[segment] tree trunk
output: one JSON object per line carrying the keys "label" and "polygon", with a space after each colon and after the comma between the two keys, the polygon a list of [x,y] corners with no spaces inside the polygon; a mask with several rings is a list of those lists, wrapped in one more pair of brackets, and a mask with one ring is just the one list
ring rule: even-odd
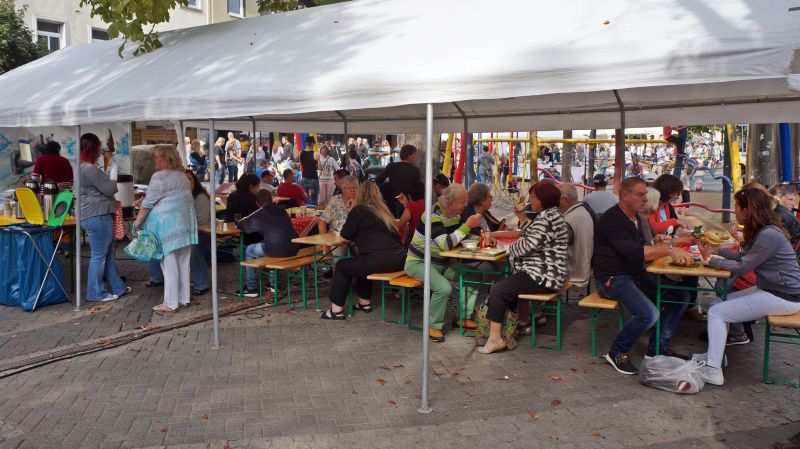
{"label": "tree trunk", "polygon": [[[423,174],[423,179],[424,181],[426,150],[426,138],[425,134],[404,134],[403,144],[409,144],[415,146],[417,149],[417,156],[416,165],[419,169],[421,174]],[[433,138],[433,175],[435,176],[440,172],[441,168],[439,165],[439,146],[440,141],[439,134],[434,133]]]}
{"label": "tree trunk", "polygon": [[[571,169],[573,164],[573,155],[574,143],[564,143],[561,160],[562,164],[561,180],[565,183],[571,183],[573,182]],[[563,130],[563,139],[571,139],[573,136],[573,130]]]}

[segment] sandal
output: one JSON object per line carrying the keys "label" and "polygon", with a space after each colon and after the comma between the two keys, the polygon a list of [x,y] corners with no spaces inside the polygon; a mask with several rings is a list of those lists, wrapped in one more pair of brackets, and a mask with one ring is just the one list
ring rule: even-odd
{"label": "sandal", "polygon": [[145,287],[149,287],[147,288],[154,287],[163,286],[163,282],[161,283],[156,282],[148,280],[148,281],[145,282]]}
{"label": "sandal", "polygon": [[345,320],[346,316],[343,311],[338,313],[334,313],[331,309],[327,310],[321,314],[320,318],[324,320]]}
{"label": "sandal", "polygon": [[507,348],[506,342],[501,338],[498,343],[491,340],[487,340],[486,344],[478,349],[478,352],[482,354],[490,354]]}
{"label": "sandal", "polygon": [[196,296],[200,296],[205,294],[209,292],[211,290],[207,288],[205,289],[198,289],[194,288],[193,290],[192,288],[192,294]]}
{"label": "sandal", "polygon": [[152,310],[156,312],[169,312],[173,313],[178,311],[178,308],[171,308],[163,304],[160,304],[153,307]]}
{"label": "sandal", "polygon": [[358,302],[355,302],[357,303],[353,306],[354,310],[358,310],[363,312],[366,313],[371,313],[373,309],[372,310],[371,304],[362,304]]}

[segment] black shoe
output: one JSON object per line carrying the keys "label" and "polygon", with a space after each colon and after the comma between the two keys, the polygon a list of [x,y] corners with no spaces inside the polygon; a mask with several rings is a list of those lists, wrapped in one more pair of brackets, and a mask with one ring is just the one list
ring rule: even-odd
{"label": "black shoe", "polygon": [[605,357],[609,364],[618,372],[622,374],[629,375],[634,375],[638,374],[638,369],[632,364],[629,353],[624,353],[616,355],[613,355],[609,352]]}
{"label": "black shoe", "polygon": [[245,289],[236,292],[237,297],[238,296],[249,297],[259,297],[258,290],[245,288]]}
{"label": "black shoe", "polygon": [[532,332],[532,327],[531,323],[529,323],[522,325],[518,325],[517,330],[517,334],[521,336],[530,336]]}
{"label": "black shoe", "polygon": [[728,335],[727,338],[726,345],[743,345],[747,344],[751,341],[746,332],[739,335]]}
{"label": "black shoe", "polygon": [[704,331],[698,334],[698,338],[699,340],[704,342],[708,342],[708,332],[706,331]]}
{"label": "black shoe", "polygon": [[[684,360],[690,360],[691,357],[675,352],[669,345],[664,347],[660,349],[660,355],[670,356],[671,357],[675,357]],[[653,357],[656,355],[654,349],[648,348],[646,355],[649,357]]]}
{"label": "black shoe", "polygon": [[755,324],[755,321],[744,322],[743,324],[745,332],[750,341],[753,342],[755,341],[753,332],[752,327],[753,324]]}

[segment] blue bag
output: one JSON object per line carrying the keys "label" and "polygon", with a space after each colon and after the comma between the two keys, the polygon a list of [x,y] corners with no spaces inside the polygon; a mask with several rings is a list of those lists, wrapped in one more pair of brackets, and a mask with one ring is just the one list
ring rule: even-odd
{"label": "blue bag", "polygon": [[[47,273],[47,262],[54,251],[53,236],[53,228],[48,226],[28,225],[4,226],[0,232],[0,249],[4,256],[0,260],[0,304],[10,306],[18,306],[27,311],[32,311],[42,280]],[[58,285],[55,276],[64,285],[63,277],[58,260],[54,261],[38,302],[37,307],[67,302],[67,297]],[[48,260],[44,262],[34,248],[34,243]],[[27,231],[32,236],[33,242],[21,232]]]}

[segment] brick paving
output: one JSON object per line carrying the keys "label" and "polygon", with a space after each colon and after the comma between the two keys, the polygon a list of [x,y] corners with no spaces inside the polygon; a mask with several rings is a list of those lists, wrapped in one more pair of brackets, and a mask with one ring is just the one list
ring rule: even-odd
{"label": "brick paving", "polygon": [[[449,329],[446,343],[431,343],[430,397],[433,414],[419,415],[422,335],[399,325],[380,322],[380,313],[358,314],[344,322],[320,321],[315,310],[288,310],[283,299],[278,307],[255,308],[221,318],[221,349],[211,348],[211,322],[205,322],[154,335],[121,347],[56,362],[0,380],[0,448],[269,448],[542,447],[763,448],[800,431],[800,389],[761,383],[763,325],[756,326],[756,343],[730,348],[725,387],[709,386],[698,395],[676,395],[640,385],[635,377],[619,375],[602,361],[590,359],[589,315],[572,301],[564,307],[563,352],[531,348],[526,338],[515,351],[486,356],[476,353],[473,340]],[[134,288],[134,294],[99,311],[72,312],[72,304],[47,307],[32,313],[0,308],[0,361],[142,326],[158,326],[208,312],[210,297],[200,297],[195,306],[172,315],[151,314],[150,307],[160,301],[161,290],[143,288],[144,267],[123,260],[120,266]],[[775,376],[798,376],[800,355],[796,347],[785,345],[773,347],[773,370]],[[675,350],[688,353],[705,351],[705,344],[695,338],[705,325],[684,320],[674,341]],[[230,263],[219,268],[226,289],[236,283],[236,268]],[[615,331],[607,327],[600,330],[598,351],[605,351]],[[537,330],[547,339],[555,335],[553,322]],[[387,318],[397,316],[399,303],[390,300]],[[417,297],[413,304],[415,324],[419,324],[421,305]],[[644,352],[644,338],[635,349],[636,356]],[[223,306],[237,303],[230,299],[220,299]],[[323,284],[321,305],[328,304]]]}

